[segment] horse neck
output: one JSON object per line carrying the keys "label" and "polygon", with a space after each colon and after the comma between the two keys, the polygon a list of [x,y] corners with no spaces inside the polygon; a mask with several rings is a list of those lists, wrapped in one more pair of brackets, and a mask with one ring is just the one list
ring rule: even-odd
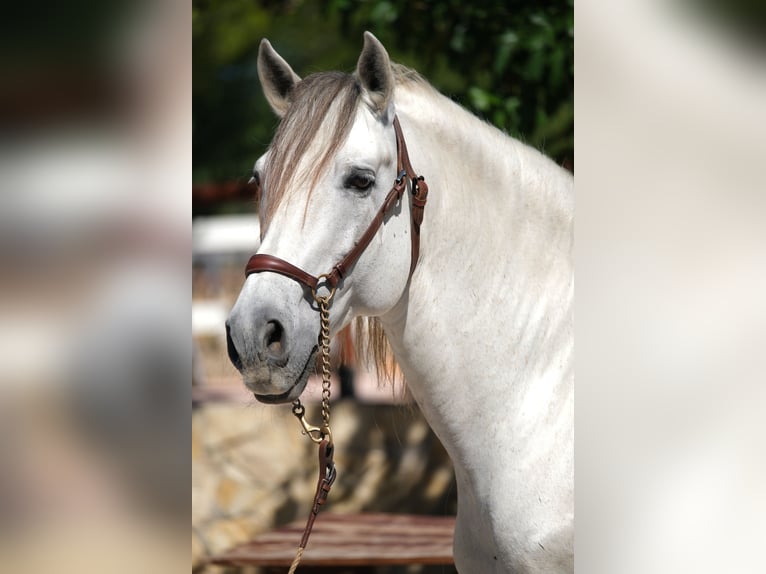
{"label": "horse neck", "polygon": [[[527,239],[533,230],[537,239],[564,243],[563,248],[570,248],[573,209],[572,176],[535,149],[509,137],[498,129],[482,121],[439,93],[423,87],[400,88],[397,94],[397,112],[402,123],[412,163],[416,171],[424,174],[431,190],[425,216],[427,230],[423,239],[436,252],[441,247],[449,253],[459,232],[466,232],[477,241],[489,237],[495,244],[499,234],[506,244],[503,250],[511,259],[512,251],[522,249],[521,238]],[[448,258],[448,253],[433,254]]]}
{"label": "horse neck", "polygon": [[421,236],[421,257],[406,296],[390,314],[380,318],[415,399],[455,460],[471,456],[460,448],[473,448],[464,432],[478,424],[496,424],[522,405],[536,380],[549,376],[546,366],[554,355],[568,357],[567,338],[571,331],[571,265],[572,177],[536,151],[479,120],[443,96],[400,88],[397,94],[397,108],[414,169],[426,177],[430,190]]}

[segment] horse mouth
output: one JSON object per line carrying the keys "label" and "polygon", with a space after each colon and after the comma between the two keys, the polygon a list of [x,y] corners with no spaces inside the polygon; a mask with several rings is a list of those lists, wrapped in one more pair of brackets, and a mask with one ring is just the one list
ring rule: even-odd
{"label": "horse mouth", "polygon": [[301,372],[292,386],[286,392],[279,394],[263,394],[253,393],[255,399],[266,404],[277,404],[290,402],[298,398],[304,390],[311,372],[311,367],[315,362],[318,348],[315,346],[309,354]]}
{"label": "horse mouth", "polygon": [[295,385],[293,387],[284,393],[277,395],[270,395],[260,394],[254,393],[254,397],[260,402],[267,404],[276,404],[288,402],[292,400],[291,396],[295,389]]}

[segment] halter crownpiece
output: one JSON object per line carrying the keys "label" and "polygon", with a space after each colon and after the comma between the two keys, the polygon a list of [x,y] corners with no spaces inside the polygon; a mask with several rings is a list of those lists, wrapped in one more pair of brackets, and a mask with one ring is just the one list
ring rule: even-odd
{"label": "halter crownpiece", "polygon": [[412,276],[419,257],[420,228],[423,218],[428,192],[428,187],[423,176],[417,176],[410,162],[406,145],[397,116],[392,120],[396,136],[397,152],[397,176],[392,187],[370,225],[347,255],[334,265],[330,272],[317,276],[313,276],[285,260],[269,254],[255,254],[248,261],[245,271],[246,277],[253,273],[270,272],[281,274],[307,286],[314,292],[323,282],[331,290],[336,288],[338,284],[363,253],[382,224],[386,215],[399,201],[407,188],[406,179],[411,181],[411,264],[409,276]]}

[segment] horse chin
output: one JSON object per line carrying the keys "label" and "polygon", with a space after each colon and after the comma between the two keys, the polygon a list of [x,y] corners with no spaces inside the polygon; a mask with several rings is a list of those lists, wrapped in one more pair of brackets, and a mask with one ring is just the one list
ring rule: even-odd
{"label": "horse chin", "polygon": [[315,362],[318,349],[314,348],[309,356],[300,373],[291,387],[285,392],[278,394],[270,394],[253,392],[255,399],[266,404],[279,404],[292,402],[298,398],[305,389],[311,372],[311,367]]}

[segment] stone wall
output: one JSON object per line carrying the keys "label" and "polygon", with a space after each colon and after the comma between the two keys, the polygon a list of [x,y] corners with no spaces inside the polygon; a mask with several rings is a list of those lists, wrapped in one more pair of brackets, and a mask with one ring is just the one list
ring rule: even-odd
{"label": "stone wall", "polygon": [[[250,404],[234,403],[207,403],[194,409],[192,423],[192,482],[193,512],[192,555],[195,568],[203,565],[206,557],[227,549],[275,526],[306,517],[312,500],[318,468],[316,445],[300,433],[300,427],[288,405],[268,406],[254,402]],[[331,425],[336,448],[335,460],[338,470],[338,477],[323,512],[348,512],[375,511],[443,515],[456,513],[456,491],[452,466],[446,453],[415,406],[361,404],[347,398],[333,404]],[[317,405],[307,405],[307,418],[315,425],[320,419]]]}

